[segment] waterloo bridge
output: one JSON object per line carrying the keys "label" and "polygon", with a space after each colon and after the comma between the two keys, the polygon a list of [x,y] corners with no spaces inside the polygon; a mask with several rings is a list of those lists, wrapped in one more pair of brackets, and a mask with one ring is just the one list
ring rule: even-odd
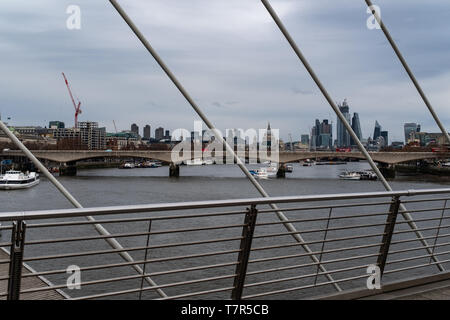
{"label": "waterloo bridge", "polygon": [[[169,175],[174,176],[179,176],[179,163],[174,163],[172,159],[172,151],[168,150],[122,150],[116,151],[106,150],[35,150],[31,152],[39,159],[53,162],[59,164],[62,169],[59,174],[65,174],[72,175],[76,174],[76,162],[93,159],[107,158],[126,159],[139,159],[158,160],[169,164]],[[450,152],[369,152],[373,160],[378,163],[381,168],[388,168],[400,163],[405,163],[413,161],[428,160],[437,160],[450,158]],[[360,152],[309,151],[279,151],[279,170],[283,171],[285,164],[308,159],[365,159],[364,155]],[[270,156],[263,153],[253,155],[247,151],[245,155],[246,161],[250,160],[254,162],[263,162],[270,159]],[[4,150],[0,152],[0,158],[5,159],[13,157],[24,157],[24,154],[18,150]],[[191,160],[197,157],[192,151],[191,155],[187,152],[179,156],[178,160],[182,161]],[[281,176],[285,176],[282,171]]]}

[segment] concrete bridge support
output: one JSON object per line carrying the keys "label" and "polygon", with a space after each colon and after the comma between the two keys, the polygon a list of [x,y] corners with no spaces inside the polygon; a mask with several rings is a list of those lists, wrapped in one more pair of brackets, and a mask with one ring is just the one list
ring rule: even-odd
{"label": "concrete bridge support", "polygon": [[278,169],[277,172],[277,178],[285,178],[286,176],[286,164],[280,164]]}
{"label": "concrete bridge support", "polygon": [[395,178],[396,174],[395,169],[395,165],[379,164],[378,167],[380,171],[386,179],[387,178]]}
{"label": "concrete bridge support", "polygon": [[74,162],[70,162],[64,163],[59,167],[59,176],[76,176],[77,172],[76,162],[72,161]]}
{"label": "concrete bridge support", "polygon": [[169,177],[179,177],[180,173],[180,166],[178,164],[170,163],[169,168]]}

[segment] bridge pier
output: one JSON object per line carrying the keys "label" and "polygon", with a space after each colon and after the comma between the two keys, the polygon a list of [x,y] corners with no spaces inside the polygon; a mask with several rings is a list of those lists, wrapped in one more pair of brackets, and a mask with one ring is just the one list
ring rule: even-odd
{"label": "bridge pier", "polygon": [[390,165],[385,164],[383,165],[379,165],[379,169],[381,173],[382,173],[385,178],[395,178],[396,176],[396,174],[395,165],[390,164]]}
{"label": "bridge pier", "polygon": [[180,166],[178,164],[170,163],[169,168],[169,177],[179,177],[180,171]]}
{"label": "bridge pier", "polygon": [[76,162],[74,161],[70,162],[64,163],[59,167],[59,176],[76,176],[77,172]]}
{"label": "bridge pier", "polygon": [[277,171],[277,178],[285,178],[286,176],[286,164],[280,164]]}

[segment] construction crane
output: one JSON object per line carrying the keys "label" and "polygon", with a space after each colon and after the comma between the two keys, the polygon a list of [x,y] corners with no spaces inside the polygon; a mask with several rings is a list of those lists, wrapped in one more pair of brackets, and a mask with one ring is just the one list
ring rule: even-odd
{"label": "construction crane", "polygon": [[74,127],[77,128],[78,126],[78,115],[82,113],[81,108],[80,110],[81,103],[77,97],[78,104],[76,104],[73,96],[67,79],[64,73],[62,73],[63,77],[64,77],[65,83],[68,89],[70,97],[72,101],[75,111],[75,120]]}

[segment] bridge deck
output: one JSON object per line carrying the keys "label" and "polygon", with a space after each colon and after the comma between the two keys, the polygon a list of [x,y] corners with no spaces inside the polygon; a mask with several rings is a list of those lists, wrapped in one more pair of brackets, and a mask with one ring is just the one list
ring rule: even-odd
{"label": "bridge deck", "polygon": [[316,299],[323,300],[450,300],[450,271],[436,275],[409,279],[408,280],[393,282],[382,286],[382,289],[378,290],[372,290],[364,289],[349,291],[343,293],[319,297]]}
{"label": "bridge deck", "polygon": [[[25,300],[61,300],[66,298],[58,291],[54,290],[48,290],[39,292],[27,293],[21,295],[20,299]],[[39,277],[35,276],[36,277],[26,277],[22,279],[21,285],[21,289],[24,290],[28,289],[35,288],[47,287],[49,285]],[[0,264],[0,277],[2,278],[8,276],[9,268],[9,264]],[[0,280],[0,292],[2,293],[7,291],[7,280]],[[9,259],[9,255],[4,250],[0,249],[0,260]],[[23,270],[23,274],[28,274],[32,272],[30,269],[24,266]],[[6,300],[6,297],[0,297],[0,300]]]}

